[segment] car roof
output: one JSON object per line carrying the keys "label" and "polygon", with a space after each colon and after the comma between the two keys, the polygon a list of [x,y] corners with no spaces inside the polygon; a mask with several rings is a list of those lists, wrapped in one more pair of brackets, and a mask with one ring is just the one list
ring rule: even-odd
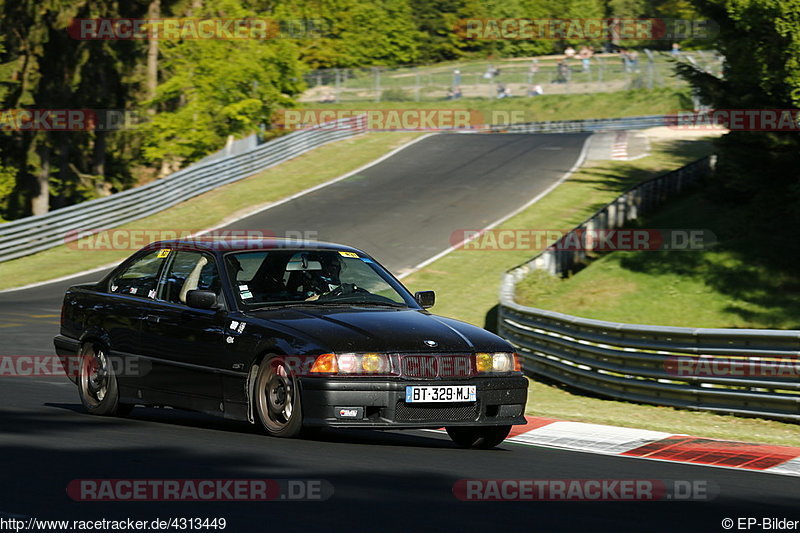
{"label": "car roof", "polygon": [[207,237],[200,236],[191,238],[155,241],[146,247],[150,249],[165,248],[192,249],[198,250],[226,252],[252,251],[282,249],[299,249],[345,251],[364,253],[360,250],[345,245],[320,241],[310,241],[274,238],[240,239],[242,238],[228,239],[217,237]]}

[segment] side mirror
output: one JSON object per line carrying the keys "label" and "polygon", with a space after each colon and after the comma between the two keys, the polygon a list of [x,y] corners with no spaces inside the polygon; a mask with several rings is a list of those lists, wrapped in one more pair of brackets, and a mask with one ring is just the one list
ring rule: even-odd
{"label": "side mirror", "polygon": [[422,307],[426,309],[434,306],[435,302],[435,291],[419,291],[414,294],[414,298],[418,304]]}
{"label": "side mirror", "polygon": [[186,299],[187,305],[193,308],[202,309],[214,309],[217,305],[217,295],[213,291],[203,290],[192,290],[187,292]]}

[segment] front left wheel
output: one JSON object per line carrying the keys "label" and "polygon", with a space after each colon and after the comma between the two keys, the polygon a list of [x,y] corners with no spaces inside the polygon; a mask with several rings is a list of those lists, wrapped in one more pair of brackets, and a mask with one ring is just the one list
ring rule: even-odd
{"label": "front left wheel", "polygon": [[262,427],[270,436],[290,438],[300,435],[302,428],[302,414],[301,397],[297,379],[283,359],[279,357],[272,357],[264,360],[259,367],[255,382],[254,398],[255,408]]}

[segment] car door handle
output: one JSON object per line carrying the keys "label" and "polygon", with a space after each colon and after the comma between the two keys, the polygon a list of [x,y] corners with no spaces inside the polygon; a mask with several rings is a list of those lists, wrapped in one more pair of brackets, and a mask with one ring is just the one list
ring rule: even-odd
{"label": "car door handle", "polygon": [[147,322],[156,324],[160,322],[160,317],[155,315],[148,315],[144,317]]}

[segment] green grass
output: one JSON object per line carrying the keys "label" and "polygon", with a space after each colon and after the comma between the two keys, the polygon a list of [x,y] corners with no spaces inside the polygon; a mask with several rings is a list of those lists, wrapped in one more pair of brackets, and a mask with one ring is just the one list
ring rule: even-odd
{"label": "green grass", "polygon": [[[225,220],[257,207],[266,205],[356,169],[421,135],[420,133],[394,132],[390,133],[372,133],[329,144],[238,182],[224,186],[187,201],[167,210],[119,227],[118,230],[198,230],[222,226]],[[15,287],[68,275],[118,261],[132,254],[134,250],[80,250],[85,241],[78,241],[69,247],[64,245],[27,257],[0,263],[0,289]]]}
{"label": "green grass", "polygon": [[[530,415],[727,439],[800,446],[800,435],[795,424],[763,419],[753,419],[597,398],[568,391],[556,386],[532,382],[528,410]],[[586,165],[551,193],[528,209],[505,222],[499,228],[552,228],[561,229],[574,227],[622,192],[644,179],[667,172],[709,154],[712,149],[710,139],[689,141],[666,141],[653,144],[653,154],[632,162],[596,162]],[[497,295],[503,272],[536,255],[537,250],[497,251],[479,251],[457,250],[404,279],[404,283],[412,290],[436,289],[437,295],[435,313],[456,318],[495,330]]]}
{"label": "green grass", "polygon": [[561,94],[543,95],[531,98],[488,99],[468,98],[457,100],[424,101],[420,102],[344,102],[323,105],[313,102],[302,104],[300,108],[314,108],[354,110],[384,109],[454,109],[476,111],[480,112],[488,123],[506,123],[503,112],[522,111],[520,122],[583,119],[600,117],[609,118],[671,113],[691,105],[689,92],[685,89],[660,88],[651,90],[633,90],[602,94],[579,94],[567,95]]}
{"label": "green grass", "polygon": [[776,258],[771,239],[748,233],[747,228],[754,227],[759,220],[749,219],[748,211],[734,207],[715,204],[700,191],[673,203],[636,224],[642,228],[711,230],[718,238],[718,243],[695,251],[619,251],[606,254],[570,278],[562,279],[539,275],[524,280],[518,285],[517,300],[521,303],[580,316],[614,321],[690,327],[721,327],[800,329],[800,278],[794,265]]}

